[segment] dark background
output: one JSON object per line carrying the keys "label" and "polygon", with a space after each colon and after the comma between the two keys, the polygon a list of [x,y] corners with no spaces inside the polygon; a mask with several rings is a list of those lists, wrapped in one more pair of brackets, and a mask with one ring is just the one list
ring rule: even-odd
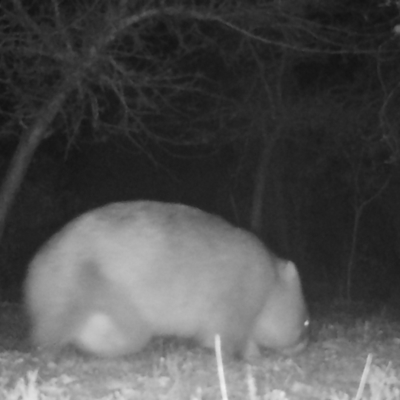
{"label": "dark background", "polygon": [[[204,44],[174,61],[174,69],[180,73],[202,74],[196,90],[175,94],[167,106],[137,114],[146,129],[141,129],[139,123],[127,134],[118,133],[118,109],[110,91],[103,93],[100,115],[101,124],[94,123],[93,109],[82,107],[81,120],[72,140],[70,119],[77,115],[76,106],[66,104],[70,116],[57,117],[51,126],[51,132],[36,151],[7,221],[7,225],[0,249],[1,297],[2,301],[20,301],[22,281],[30,258],[44,241],[68,221],[83,212],[110,202],[145,199],[185,203],[222,216],[234,224],[254,230],[271,249],[281,256],[295,260],[303,279],[307,298],[313,301],[329,301],[346,296],[346,277],[350,261],[353,269],[351,295],[352,300],[374,300],[400,305],[400,173],[398,155],[399,123],[398,80],[400,39],[392,31],[399,20],[396,3],[384,7],[378,2],[351,2],[326,2],[330,6],[322,9],[312,2],[299,2],[299,10],[284,11],[310,31],[315,28],[321,40],[311,44],[307,37],[296,42],[296,51],[276,44],[295,31],[295,25],[281,26],[278,16],[264,23],[269,27],[261,33],[268,39],[276,41],[274,45],[260,44],[242,54],[237,48],[241,42],[237,33],[219,27],[210,22],[198,23],[196,37],[181,20],[157,20],[145,33],[149,51],[162,61],[177,54],[177,31],[192,38],[212,38],[212,43]],[[0,140],[0,172],[3,179],[20,139],[4,129]],[[17,109],[17,99],[3,99],[2,125],[9,127],[9,115]],[[153,70],[132,52],[124,61],[139,73]],[[257,195],[262,204],[262,214],[256,222],[252,216]],[[342,37],[323,36],[327,26],[340,30]],[[31,17],[36,18],[42,11],[30,7]],[[260,196],[255,193],[260,181],[265,186]],[[124,39],[118,45],[126,47],[128,40]],[[258,53],[253,59],[249,55],[254,49]]]}

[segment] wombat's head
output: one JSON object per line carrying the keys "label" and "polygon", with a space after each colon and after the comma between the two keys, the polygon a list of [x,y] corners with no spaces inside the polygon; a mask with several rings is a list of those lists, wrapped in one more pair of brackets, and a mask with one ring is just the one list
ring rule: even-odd
{"label": "wombat's head", "polygon": [[292,354],[300,352],[307,346],[309,333],[309,314],[303,296],[301,284],[299,276],[296,267],[293,262],[280,260],[276,268],[278,276],[276,283],[269,292],[263,309],[258,317],[255,325],[253,337],[258,346],[280,350],[286,354]]}

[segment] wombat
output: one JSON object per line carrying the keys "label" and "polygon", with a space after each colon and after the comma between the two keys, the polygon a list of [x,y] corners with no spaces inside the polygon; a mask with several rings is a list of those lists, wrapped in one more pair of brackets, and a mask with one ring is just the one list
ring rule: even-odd
{"label": "wombat", "polygon": [[251,359],[258,356],[260,348],[273,348],[290,354],[300,351],[307,345],[308,315],[297,270],[293,262],[280,259],[269,251],[255,235],[232,225],[220,218],[189,206],[149,201],[114,203],[85,213],[68,224],[51,238],[38,252],[30,263],[24,289],[26,307],[31,322],[33,343],[46,348],[58,348],[69,344],[99,356],[109,357],[138,352],[155,336],[173,336],[193,339],[206,348],[213,348],[215,335],[220,334],[223,354]]}

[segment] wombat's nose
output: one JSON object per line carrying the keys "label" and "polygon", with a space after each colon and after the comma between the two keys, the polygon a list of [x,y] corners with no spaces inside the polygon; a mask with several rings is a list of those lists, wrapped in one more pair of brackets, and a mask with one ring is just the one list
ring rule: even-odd
{"label": "wombat's nose", "polygon": [[301,334],[297,343],[293,346],[283,349],[282,353],[289,356],[298,354],[306,349],[309,343],[309,342],[310,320],[308,319],[304,321],[303,330]]}

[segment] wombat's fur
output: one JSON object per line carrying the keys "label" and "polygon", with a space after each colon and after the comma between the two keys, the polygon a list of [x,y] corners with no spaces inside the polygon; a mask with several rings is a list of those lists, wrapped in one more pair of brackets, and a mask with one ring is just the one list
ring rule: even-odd
{"label": "wombat's fur", "polygon": [[229,224],[220,218],[188,206],[147,201],[112,204],[86,213],[68,224],[42,247],[30,263],[25,288],[25,299],[32,326],[32,337],[35,344],[47,347],[58,347],[68,344],[73,344],[86,351],[102,356],[117,356],[139,351],[155,336],[171,335],[193,338],[204,347],[213,348],[215,335],[220,334],[223,351],[227,354],[249,358],[258,354],[259,346],[297,352],[306,346],[308,316],[296,267],[292,262],[277,258],[252,234]]}

